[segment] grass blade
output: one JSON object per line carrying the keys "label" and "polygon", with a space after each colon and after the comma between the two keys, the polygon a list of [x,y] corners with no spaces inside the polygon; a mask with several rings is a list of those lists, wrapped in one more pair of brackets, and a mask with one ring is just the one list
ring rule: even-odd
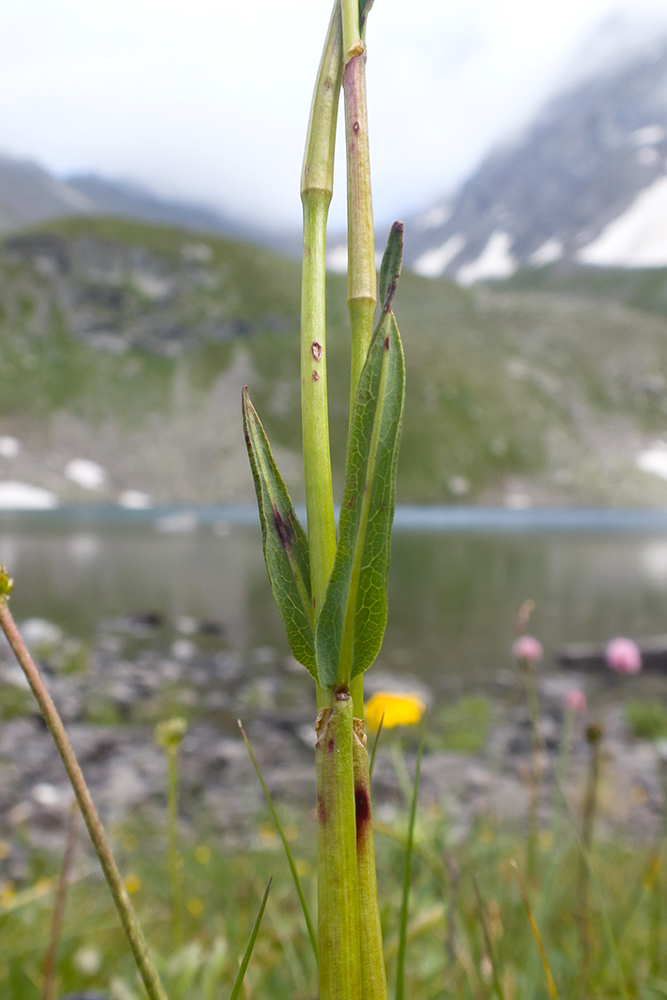
{"label": "grass blade", "polygon": [[407,940],[408,908],[411,871],[411,862],[420,778],[421,762],[423,750],[425,730],[423,726],[417,756],[411,806],[409,820],[405,862],[405,871],[400,920],[396,983],[396,1000],[404,1000],[405,984],[405,959]]}
{"label": "grass blade", "polygon": [[238,720],[238,725],[247,748],[266,798],[275,826],[280,837],[287,857],[292,876],[302,909],[313,951],[317,962],[318,954],[317,939],[291,851],[270,794],[262,775],[261,770],[240,720]]}
{"label": "grass blade", "polygon": [[547,983],[548,990],[551,1000],[559,1000],[557,991],[541,936],[530,905],[525,886],[516,862],[512,861],[511,865],[514,870],[522,897],[529,921],[535,938],[542,962]]}
{"label": "grass blade", "polygon": [[491,963],[493,988],[499,1000],[505,1000],[504,994],[500,982],[498,974],[497,965],[485,913],[483,898],[475,874],[471,873],[473,886],[478,906],[486,949]]}
{"label": "grass blade", "polygon": [[290,647],[295,658],[307,668],[313,677],[317,679],[314,649],[314,614],[311,591],[309,546],[305,532],[296,515],[292,502],[276,464],[265,432],[245,387],[242,398],[245,439],[255,487],[262,531],[264,555],[274,600],[282,619]]}
{"label": "grass blade", "polygon": [[232,991],[230,995],[230,1000],[237,1000],[257,938],[272,882],[272,878],[270,878],[265,891],[256,920],[251,933]]}
{"label": "grass blade", "polygon": [[378,747],[381,732],[382,732],[384,722],[385,712],[383,711],[375,738],[369,765],[369,779],[372,778],[376,755]]}

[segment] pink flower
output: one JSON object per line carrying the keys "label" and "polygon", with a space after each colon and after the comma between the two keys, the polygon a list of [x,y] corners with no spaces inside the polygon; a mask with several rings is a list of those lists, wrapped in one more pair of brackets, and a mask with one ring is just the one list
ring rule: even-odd
{"label": "pink flower", "polygon": [[586,710],[587,703],[585,694],[581,689],[573,688],[566,692],[564,700],[565,707],[567,711],[577,714],[583,714]]}
{"label": "pink flower", "polygon": [[607,665],[610,669],[619,674],[637,674],[641,669],[641,653],[636,643],[629,639],[620,637],[612,640],[607,644],[605,655]]}
{"label": "pink flower", "polygon": [[518,638],[513,645],[513,652],[515,657],[519,660],[525,660],[535,662],[541,659],[543,655],[543,651],[542,646],[538,640],[529,636],[525,635]]}

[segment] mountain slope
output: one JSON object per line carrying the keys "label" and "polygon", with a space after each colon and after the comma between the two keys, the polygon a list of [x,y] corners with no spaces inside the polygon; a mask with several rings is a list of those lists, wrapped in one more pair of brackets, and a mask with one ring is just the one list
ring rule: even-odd
{"label": "mountain slope", "polygon": [[[294,496],[301,497],[299,373],[298,364],[299,266],[263,249],[186,231],[119,220],[73,218],[9,238],[0,254],[0,478],[45,488],[68,500],[114,500],[126,490],[143,491],[157,502],[252,501],[253,494],[240,425],[240,388],[248,384]],[[658,504],[667,502],[667,482],[636,467],[638,459],[663,434],[667,423],[667,320],[613,302],[556,295],[552,292],[477,286],[467,291],[448,281],[435,282],[406,273],[395,305],[406,348],[408,386],[398,499],[419,502]],[[344,277],[329,276],[329,346],[333,455],[337,488],[340,492],[348,411],[347,380],[349,357]],[[87,486],[67,472],[73,459],[100,464],[103,481]],[[20,442],[20,450],[4,447],[7,436]]]}
{"label": "mountain slope", "polygon": [[240,223],[210,208],[187,202],[159,197],[141,187],[127,183],[104,179],[92,174],[74,176],[64,180],[58,180],[37,164],[0,154],[0,232],[7,232],[50,219],[74,214],[116,216],[169,225],[221,235],[230,235],[269,244],[279,238]]}
{"label": "mountain slope", "polygon": [[657,266],[667,264],[667,189],[664,160],[667,153],[667,35],[661,35],[605,65],[547,103],[530,127],[517,139],[492,152],[450,202],[442,202],[412,221],[409,227],[409,261],[418,273],[429,276],[449,274],[465,285],[484,278],[505,278],[521,265],[541,266],[557,261],[626,266]]}

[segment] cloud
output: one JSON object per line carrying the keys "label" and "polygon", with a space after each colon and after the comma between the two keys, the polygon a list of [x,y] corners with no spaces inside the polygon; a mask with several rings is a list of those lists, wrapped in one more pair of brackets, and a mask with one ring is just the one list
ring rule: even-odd
{"label": "cloud", "polygon": [[[32,157],[63,174],[88,170],[141,182],[162,193],[205,201],[264,225],[297,225],[300,217],[299,172],[312,86],[329,15],[328,3],[309,0],[260,0],[243,4],[227,0],[129,0],[101,3],[77,0],[5,0],[0,11],[0,134],[6,152]],[[400,0],[377,2],[369,26],[369,95],[376,212],[381,221],[417,208],[457,184],[493,142],[528,117],[553,86],[576,45],[614,5],[610,0],[561,0],[556,9],[527,0],[473,0],[443,4],[441,0],[422,0],[417,8]],[[333,219],[344,221],[343,173],[339,162]],[[667,0],[651,6],[667,10]]]}

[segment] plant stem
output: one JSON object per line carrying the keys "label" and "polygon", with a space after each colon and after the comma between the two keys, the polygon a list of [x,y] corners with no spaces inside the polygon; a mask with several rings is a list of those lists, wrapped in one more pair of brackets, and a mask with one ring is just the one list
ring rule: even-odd
{"label": "plant stem", "polygon": [[582,956],[581,960],[580,981],[582,996],[585,995],[589,973],[591,946],[590,934],[589,869],[586,859],[590,858],[597,807],[602,731],[599,725],[590,725],[585,733],[589,749],[589,762],[583,808],[582,837],[584,851],[580,864],[578,886],[579,897],[577,910],[579,919],[581,950]]}
{"label": "plant stem", "polygon": [[532,777],[529,796],[529,822],[527,860],[527,872],[528,878],[531,882],[536,878],[539,841],[539,801],[542,782],[542,765],[540,731],[539,733],[540,712],[534,664],[528,658],[521,661],[525,677],[531,728],[532,756]]}
{"label": "plant stem", "polygon": [[[352,409],[360,374],[367,354],[373,331],[373,316],[377,298],[376,285],[375,250],[370,170],[369,137],[366,92],[366,55],[364,50],[347,61],[343,74],[347,159],[348,273],[348,307],[351,325],[352,347],[350,405]],[[343,0],[344,11],[349,5],[358,10],[357,0]]]}
{"label": "plant stem", "polygon": [[126,934],[147,993],[150,1000],[168,1000],[152,960],[140,925],[119,871],[113,854],[76,757],[57,710],[45,686],[38,669],[28,651],[9,610],[5,599],[0,599],[0,625],[19,664],[22,668],[39,706],[46,724],[53,737],[71,783],[118,912],[121,923]]}
{"label": "plant stem", "polygon": [[407,943],[407,930],[409,895],[411,876],[411,863],[414,839],[414,832],[420,780],[421,762],[423,752],[425,729],[423,723],[417,756],[409,819],[405,863],[405,867],[403,891],[400,920],[396,981],[396,1000],[403,1000],[405,988],[405,959]]}
{"label": "plant stem", "polygon": [[363,721],[355,718],[353,752],[356,819],[356,839],[362,987],[364,1000],[383,1000],[388,996],[378,896],[371,809],[370,772]]}
{"label": "plant stem", "polygon": [[[329,437],[326,354],[326,314],[325,261],[327,217],[333,190],[334,151],[338,106],[342,76],[342,33],[340,4],[337,0],[334,6],[313,96],[301,181],[304,226],[303,247],[301,315],[301,384],[303,449],[312,596],[316,616],[323,599],[335,556],[336,542]],[[329,699],[318,689],[318,705],[330,703]]]}
{"label": "plant stem", "polygon": [[323,708],[318,719],[316,752],[318,837],[319,1000],[362,1000],[356,840],[356,815],[353,764],[353,705],[348,691],[336,691],[332,709]]}
{"label": "plant stem", "polygon": [[182,940],[181,915],[182,910],[181,895],[181,873],[179,863],[177,822],[178,818],[179,778],[178,764],[179,744],[167,747],[168,783],[167,853],[167,862],[172,894],[172,939],[174,948],[180,947]]}
{"label": "plant stem", "polygon": [[69,877],[75,850],[78,830],[79,808],[74,799],[71,805],[67,836],[52,918],[49,942],[44,964],[44,982],[42,994],[42,1000],[52,1000],[55,992],[55,983],[54,978],[58,948],[62,932],[67,894],[69,885]]}

